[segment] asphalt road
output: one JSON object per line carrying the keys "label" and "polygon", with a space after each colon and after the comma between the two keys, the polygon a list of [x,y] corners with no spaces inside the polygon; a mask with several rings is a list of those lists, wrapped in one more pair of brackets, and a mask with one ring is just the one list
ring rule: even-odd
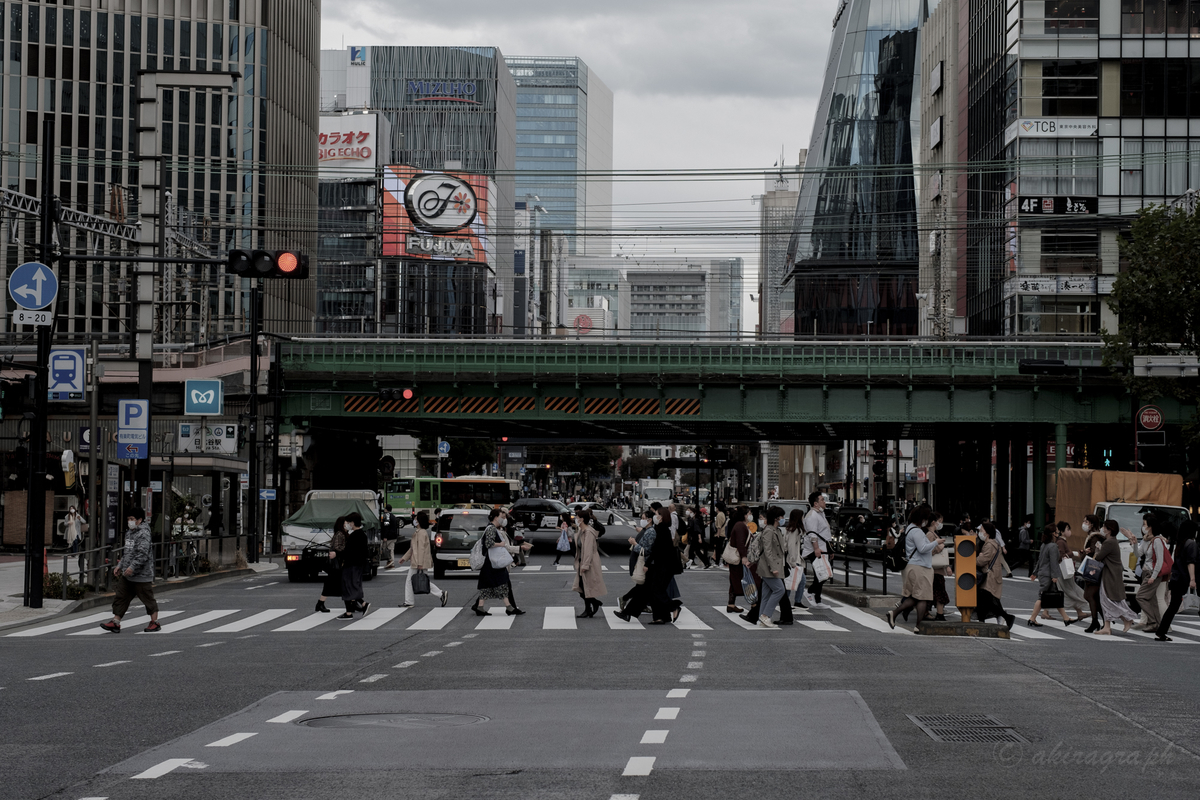
{"label": "asphalt road", "polygon": [[[689,571],[678,578],[688,612],[676,626],[626,625],[613,618],[574,619],[583,604],[570,592],[571,574],[535,553],[529,569],[513,571],[514,592],[527,615],[476,617],[463,608],[473,595],[473,577],[451,574],[441,584],[451,594],[445,610],[427,596],[398,614],[404,573],[385,573],[365,586],[372,614],[351,624],[311,612],[320,584],[292,584],[272,573],[163,594],[164,632],[139,635],[137,604],[122,634],[92,634],[100,609],[0,635],[0,753],[2,798],[275,798],[380,797],[624,798],[831,797],[1195,797],[1200,780],[1200,618],[1181,619],[1172,645],[1133,636],[1104,639],[1049,625],[1009,641],[925,637],[889,630],[879,617],[841,606],[800,616],[794,627],[777,630],[744,629],[722,613],[728,581],[723,570]],[[984,726],[957,732],[969,742],[939,742],[909,717],[937,715],[925,725],[981,722],[940,715],[984,715]],[[608,559],[606,613],[629,584],[620,553]],[[1009,610],[1028,613],[1034,585],[1015,580],[1004,585]]]}

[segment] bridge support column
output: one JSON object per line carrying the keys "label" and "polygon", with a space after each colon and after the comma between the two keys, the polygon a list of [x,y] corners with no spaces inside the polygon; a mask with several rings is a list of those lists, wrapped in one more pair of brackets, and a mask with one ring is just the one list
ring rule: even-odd
{"label": "bridge support column", "polygon": [[1036,426],[1033,444],[1033,530],[1039,533],[1046,523],[1046,454],[1048,437],[1044,426]]}
{"label": "bridge support column", "polygon": [[1056,423],[1055,428],[1056,451],[1055,464],[1056,471],[1067,467],[1067,425],[1064,423]]}
{"label": "bridge support column", "polygon": [[996,525],[1006,530],[1010,529],[1010,506],[1009,497],[1010,475],[1010,430],[1007,425],[996,426],[994,446],[995,450],[995,483],[994,488],[995,508],[994,517]]}
{"label": "bridge support column", "polygon": [[934,455],[935,475],[931,500],[935,508],[942,512],[946,519],[957,522],[964,508],[961,492],[961,461],[960,444],[957,436],[947,436],[943,435],[935,439],[935,451]]}
{"label": "bridge support column", "polygon": [[1018,424],[1011,429],[1010,441],[1011,445],[1010,514],[1010,525],[1014,527],[1022,524],[1028,508],[1028,458],[1029,428]]}

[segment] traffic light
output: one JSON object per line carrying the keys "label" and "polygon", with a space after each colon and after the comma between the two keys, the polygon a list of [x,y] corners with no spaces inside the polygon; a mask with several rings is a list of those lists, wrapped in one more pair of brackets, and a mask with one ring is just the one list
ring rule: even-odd
{"label": "traffic light", "polygon": [[415,390],[411,387],[386,387],[379,390],[378,395],[381,400],[412,400],[415,396]]}
{"label": "traffic light", "polygon": [[309,277],[309,257],[296,251],[232,250],[228,253],[226,269],[229,273],[245,278],[288,279],[305,279]]}
{"label": "traffic light", "polygon": [[957,535],[954,540],[954,567],[956,587],[955,602],[964,620],[969,621],[971,610],[977,606],[977,588],[976,561],[978,548],[975,534],[971,532],[965,534]]}
{"label": "traffic light", "polygon": [[887,442],[884,440],[874,440],[872,444],[873,456],[872,472],[875,477],[881,479],[886,478],[887,470]]}

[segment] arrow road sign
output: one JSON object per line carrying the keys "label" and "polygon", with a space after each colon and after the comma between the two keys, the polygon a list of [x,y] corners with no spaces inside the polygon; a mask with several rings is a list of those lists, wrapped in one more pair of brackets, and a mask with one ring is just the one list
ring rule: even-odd
{"label": "arrow road sign", "polygon": [[449,442],[445,441],[441,441],[438,446],[438,450],[439,454],[443,455],[447,455],[450,451],[451,448]]}
{"label": "arrow road sign", "polygon": [[49,267],[39,262],[27,262],[14,270],[9,280],[9,293],[16,304],[21,308],[28,310],[38,310],[51,305],[56,298],[59,286],[57,277]]}

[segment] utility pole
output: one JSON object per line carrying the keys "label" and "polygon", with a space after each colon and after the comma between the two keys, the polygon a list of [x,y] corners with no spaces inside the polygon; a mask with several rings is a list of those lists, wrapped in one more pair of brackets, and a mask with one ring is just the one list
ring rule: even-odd
{"label": "utility pole", "polygon": [[[34,378],[35,410],[30,429],[30,462],[29,467],[24,606],[36,609],[43,608],[43,580],[46,513],[45,509],[48,393],[48,375],[53,325],[53,319],[50,324],[37,327],[37,358]],[[40,240],[40,256],[44,265],[52,270],[54,264],[53,241],[53,226],[55,217],[54,178],[54,115],[47,115],[43,121],[41,147],[42,152]]]}
{"label": "utility pole", "polygon": [[[97,450],[104,444],[98,430],[99,386],[99,342],[94,338],[90,343],[91,371],[89,428],[88,490],[88,533],[86,549],[93,551],[100,546],[97,501],[97,481],[102,478],[98,474],[98,457]],[[98,553],[92,552],[89,561],[89,574],[93,574],[93,581],[98,585],[99,574],[95,572],[95,565],[103,563]]]}

